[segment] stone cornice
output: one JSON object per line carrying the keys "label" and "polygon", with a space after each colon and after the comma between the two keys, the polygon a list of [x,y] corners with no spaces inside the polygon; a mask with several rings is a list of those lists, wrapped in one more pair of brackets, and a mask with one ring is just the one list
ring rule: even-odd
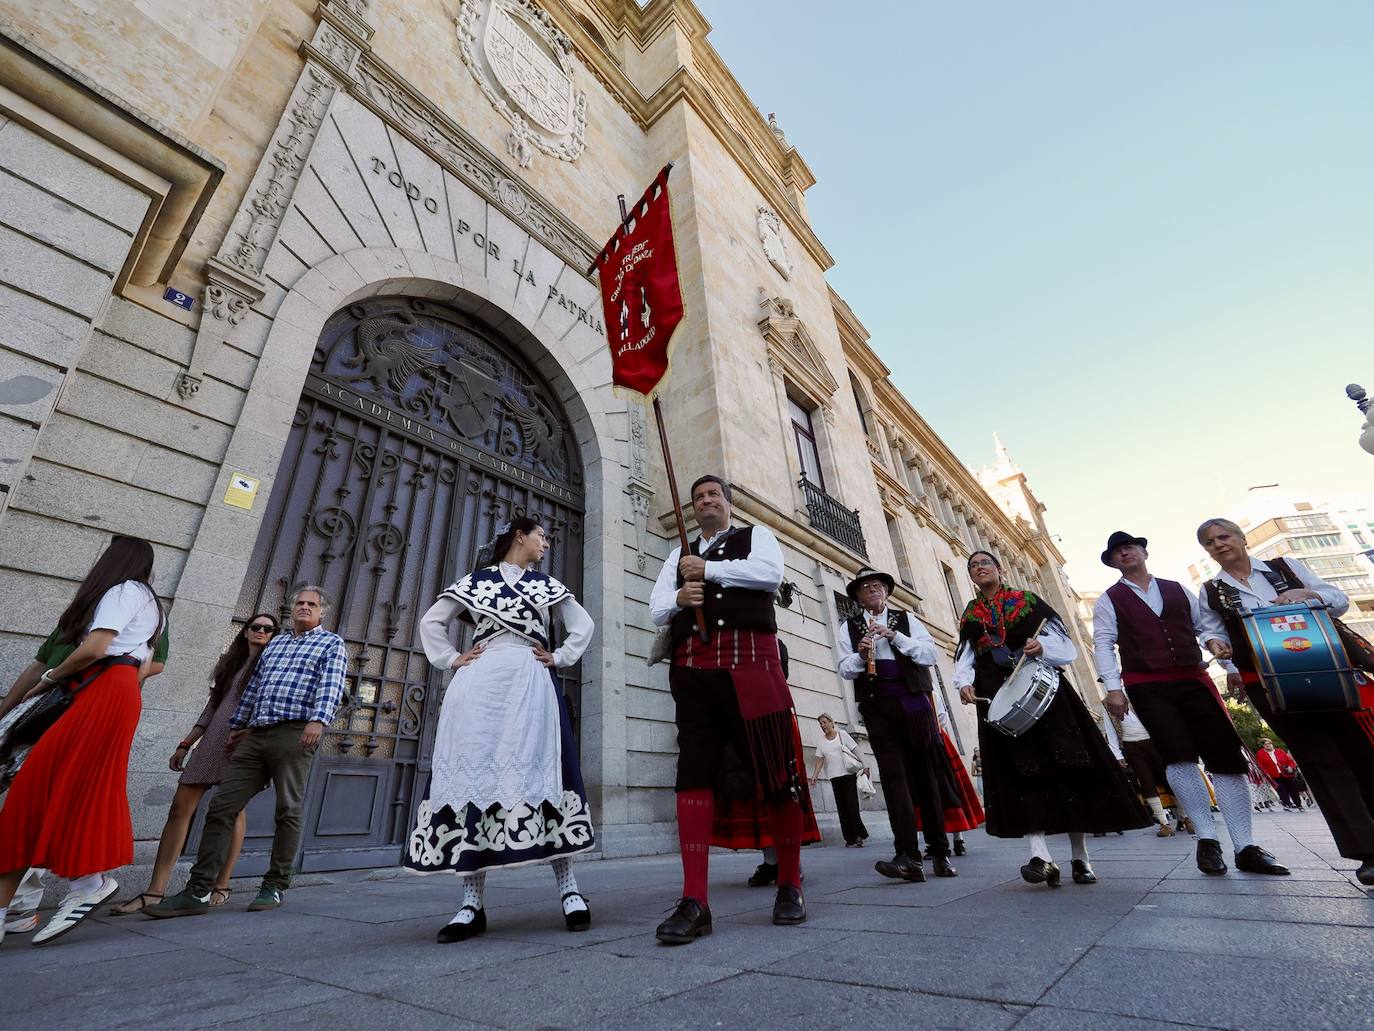
{"label": "stone cornice", "polygon": [[642,130],[647,131],[681,100],[686,100],[727,150],[823,271],[833,267],[835,261],[787,195],[788,187],[805,193],[817,179],[795,147],[782,145],[766,120],[707,39],[712,27],[690,0],[652,0],[642,8],[635,0],[587,0],[589,4],[617,36],[644,53],[658,36],[675,25],[689,42],[694,71],[681,65],[646,97],[617,59],[597,44],[578,19],[579,12],[566,0],[547,0],[547,9],[574,44],[582,62]]}

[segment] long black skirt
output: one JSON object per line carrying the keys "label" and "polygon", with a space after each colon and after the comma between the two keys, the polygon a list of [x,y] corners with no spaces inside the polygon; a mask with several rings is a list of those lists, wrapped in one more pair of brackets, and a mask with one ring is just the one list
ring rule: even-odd
{"label": "long black skirt", "polygon": [[1018,738],[1009,737],[987,723],[987,703],[978,703],[979,735],[987,834],[1011,839],[1033,833],[1108,832],[1153,826],[1153,818],[1142,804],[1080,697],[1061,674],[1060,686],[1050,708],[1035,726]]}

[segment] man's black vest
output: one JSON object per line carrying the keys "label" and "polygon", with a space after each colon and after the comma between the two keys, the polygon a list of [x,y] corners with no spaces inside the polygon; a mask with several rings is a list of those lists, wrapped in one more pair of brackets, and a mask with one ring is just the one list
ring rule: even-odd
{"label": "man's black vest", "polygon": [[[909,693],[931,693],[933,689],[930,667],[916,663],[901,653],[889,642],[891,649]],[[864,672],[855,680],[855,701],[861,705],[876,698],[878,677]],[[851,646],[857,653],[859,644],[867,630],[867,614],[861,611],[847,621]],[[909,615],[903,611],[887,609],[888,626],[896,632],[910,636]]]}
{"label": "man's black vest", "polygon": [[[773,591],[726,587],[708,580],[705,584],[704,607],[707,629],[712,635],[725,629],[747,629],[777,633]],[[720,534],[703,556],[699,536],[690,546],[690,554],[702,557],[708,562],[747,559],[752,551],[752,528],[733,528]],[[694,609],[686,608],[675,614],[670,623],[672,642],[675,647],[695,632]],[[684,581],[679,571],[676,582],[680,589]]]}

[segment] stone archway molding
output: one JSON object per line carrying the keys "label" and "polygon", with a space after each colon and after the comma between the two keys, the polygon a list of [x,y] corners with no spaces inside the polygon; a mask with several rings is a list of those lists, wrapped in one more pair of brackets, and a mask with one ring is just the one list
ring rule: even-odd
{"label": "stone archway molding", "polygon": [[[216,484],[178,584],[171,630],[173,651],[177,654],[175,679],[162,688],[184,697],[192,682],[203,685],[222,645],[243,583],[313,355],[327,319],[354,301],[383,294],[411,295],[450,305],[479,318],[538,370],[563,406],[581,456],[585,480],[583,601],[597,623],[597,632],[583,661],[583,767],[601,822],[624,823],[626,771],[623,692],[605,689],[625,682],[624,575],[625,520],[622,513],[630,471],[626,445],[630,432],[627,404],[612,391],[610,355],[603,336],[558,327],[551,318],[557,302],[534,295],[518,299],[500,284],[449,259],[403,248],[361,248],[329,257],[301,274],[284,296],[265,334],[256,371],[229,443]],[[253,508],[247,511],[222,503],[231,477],[238,473],[258,479],[260,484]]]}

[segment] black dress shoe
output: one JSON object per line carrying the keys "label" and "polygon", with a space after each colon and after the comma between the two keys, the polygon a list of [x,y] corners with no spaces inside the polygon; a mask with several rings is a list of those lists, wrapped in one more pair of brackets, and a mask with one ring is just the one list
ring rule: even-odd
{"label": "black dress shoe", "polygon": [[570,912],[564,911],[565,922],[568,930],[574,932],[583,931],[589,928],[591,923],[590,909],[586,899],[580,892],[572,891],[562,896],[561,902],[566,903],[568,899],[575,897],[581,899],[586,908]]}
{"label": "black dress shoe", "polygon": [[936,855],[933,860],[933,871],[936,877],[958,877],[957,869],[950,863],[947,855]]}
{"label": "black dress shoe", "polygon": [[803,923],[806,918],[805,904],[800,887],[785,884],[778,887],[773,910],[772,920],[775,925],[791,925]]}
{"label": "black dress shoe", "polygon": [[439,930],[436,936],[437,943],[446,943],[461,942],[484,932],[487,928],[487,919],[484,909],[474,909],[470,906],[464,906],[459,911],[459,916],[464,912],[471,912],[475,914],[473,919],[468,922],[459,922],[456,918]]}
{"label": "black dress shoe", "polygon": [[1034,884],[1044,883],[1051,887],[1059,887],[1061,883],[1061,872],[1056,863],[1046,861],[1038,857],[1032,857],[1027,863],[1021,867],[1021,875],[1026,882]]}
{"label": "black dress shoe", "polygon": [[1216,839],[1199,839],[1196,851],[1196,861],[1199,870],[1205,874],[1212,875],[1222,875],[1226,873],[1228,868],[1224,861],[1220,845]]}
{"label": "black dress shoe", "polygon": [[1257,845],[1252,844],[1235,854],[1235,865],[1238,870],[1250,873],[1282,876],[1291,874],[1289,869],[1280,864],[1271,854]]}
{"label": "black dress shoe", "polygon": [[967,853],[967,849],[964,841],[961,839],[955,841],[953,845],[953,854],[957,857],[964,857]]}
{"label": "black dress shoe", "polygon": [[681,944],[688,943],[701,936],[708,935],[712,932],[712,921],[709,908],[694,898],[686,897],[679,900],[673,913],[656,928],[655,934],[659,941],[668,944]]}
{"label": "black dress shoe", "polygon": [[752,887],[760,887],[772,885],[777,882],[778,870],[778,865],[765,862],[760,864],[749,878],[747,884]]}
{"label": "black dress shoe", "polygon": [[1374,886],[1374,859],[1366,859],[1357,870],[1355,875],[1358,881],[1364,885]]}
{"label": "black dress shoe", "polygon": [[1099,880],[1088,863],[1076,859],[1071,861],[1072,877],[1073,882],[1077,884],[1095,884]]}
{"label": "black dress shoe", "polygon": [[895,879],[905,880],[910,882],[923,883],[926,879],[920,857],[899,851],[891,861],[878,861],[875,865],[875,870],[883,876]]}

